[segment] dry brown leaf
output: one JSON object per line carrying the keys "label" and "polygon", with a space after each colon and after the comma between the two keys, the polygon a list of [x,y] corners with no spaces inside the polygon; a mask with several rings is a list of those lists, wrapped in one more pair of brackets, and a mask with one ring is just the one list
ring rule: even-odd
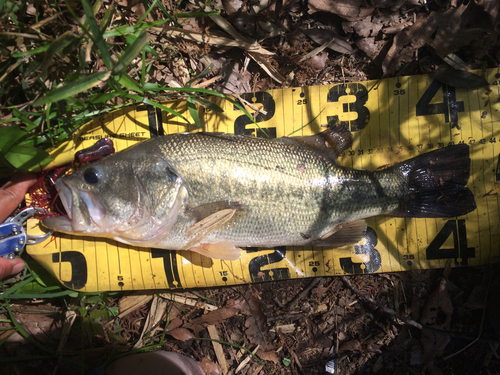
{"label": "dry brown leaf", "polygon": [[340,351],[349,351],[358,350],[362,347],[359,341],[360,340],[354,339],[342,343],[339,348]]}
{"label": "dry brown leaf", "polygon": [[243,9],[244,2],[241,0],[222,0],[222,3],[223,7],[222,7],[226,13],[226,14],[231,15],[240,11]]}
{"label": "dry brown leaf", "polygon": [[415,50],[420,48],[425,45],[427,38],[436,30],[438,19],[433,18],[434,13],[427,17],[420,16],[412,27],[402,31],[395,36],[392,45],[386,55],[382,64],[382,69],[385,75],[390,75],[397,71],[403,62],[412,60],[414,55]]}
{"label": "dry brown leaf", "polygon": [[211,312],[191,321],[184,325],[185,328],[191,329],[197,333],[205,328],[210,325],[216,325],[232,317],[238,313],[239,309],[232,307],[227,307],[227,306]]}
{"label": "dry brown leaf", "polygon": [[314,13],[318,11],[323,11],[336,14],[341,17],[349,21],[355,21],[360,20],[367,17],[374,11],[374,7],[363,7],[365,1],[361,0],[309,0],[308,4],[309,8],[309,14]]}
{"label": "dry brown leaf", "polygon": [[261,306],[261,301],[253,287],[245,293],[245,300],[247,301],[249,309],[251,313],[245,322],[245,326],[246,328],[245,333],[250,342],[260,345],[265,350],[271,349],[269,342],[268,336],[267,317],[262,313]]}
{"label": "dry brown leaf", "polygon": [[354,53],[354,51],[350,44],[342,37],[336,33],[330,30],[317,28],[313,29],[303,30],[303,33],[312,40],[317,43],[321,45],[326,45],[326,48],[330,49],[337,52],[344,54],[350,54]]}
{"label": "dry brown leaf", "polygon": [[273,362],[274,364],[278,364],[279,360],[279,358],[276,352],[276,351],[273,350],[264,352],[264,351],[261,350],[257,352],[258,357],[263,360]]}
{"label": "dry brown leaf", "polygon": [[344,31],[348,33],[356,32],[356,34],[362,37],[375,37],[378,35],[384,24],[382,18],[378,17],[367,17],[363,19],[355,22],[343,22],[342,26]]}
{"label": "dry brown leaf", "polygon": [[169,333],[167,334],[178,340],[183,341],[183,342],[194,338],[195,336],[188,329],[184,328],[178,328],[167,332]]}
{"label": "dry brown leaf", "polygon": [[472,89],[488,86],[488,81],[483,77],[467,71],[462,70],[458,70],[453,68],[447,64],[443,64],[432,72],[429,73],[429,76],[434,79],[451,87],[459,88]]}
{"label": "dry brown leaf", "polygon": [[[453,311],[453,306],[446,287],[446,278],[442,277],[438,288],[430,295],[422,313],[421,323],[426,326],[443,330],[447,330],[450,328],[451,318]],[[424,332],[421,339],[423,350],[422,358],[421,359],[423,364],[431,364],[434,358],[442,354],[450,340],[450,336],[428,334]]]}
{"label": "dry brown leaf", "polygon": [[305,64],[313,68],[313,69],[320,70],[324,69],[329,56],[327,52],[323,52],[304,61],[304,65]]}
{"label": "dry brown leaf", "polygon": [[273,79],[279,83],[284,83],[285,79],[269,62],[266,57],[258,53],[252,52],[249,51],[249,55],[254,61],[258,63],[261,68]]}
{"label": "dry brown leaf", "polygon": [[121,298],[118,303],[119,307],[119,313],[118,318],[121,318],[127,315],[136,310],[142,306],[146,304],[153,299],[153,295],[142,292],[133,292]]}
{"label": "dry brown leaf", "polygon": [[475,11],[474,1],[467,4],[463,4],[457,8],[448,10],[445,18],[441,19],[437,32],[428,42],[442,58],[462,47],[468,45],[473,41],[478,41],[483,37],[483,33],[487,30],[484,26],[487,20],[482,20],[483,24],[478,23],[474,26],[474,21],[469,19],[468,14]]}
{"label": "dry brown leaf", "polygon": [[388,41],[384,40],[378,40],[372,36],[368,38],[363,38],[359,39],[356,43],[357,47],[364,52],[373,60],[377,58],[379,54]]}
{"label": "dry brown leaf", "polygon": [[320,299],[323,298],[326,293],[329,289],[330,288],[326,287],[321,284],[319,284],[317,288],[312,289],[312,294],[316,294]]}
{"label": "dry brown leaf", "polygon": [[177,317],[171,320],[170,321],[167,327],[166,328],[167,333],[168,331],[173,330],[179,327],[183,324],[182,320],[179,318]]}
{"label": "dry brown leaf", "polygon": [[168,303],[163,299],[155,296],[151,304],[150,310],[146,319],[143,329],[139,338],[135,345],[134,344],[133,349],[138,349],[144,346],[143,338],[145,334],[149,332],[158,324],[165,314]]}
{"label": "dry brown leaf", "polygon": [[217,33],[211,31],[210,36],[199,32],[191,31],[168,26],[161,28],[152,28],[159,33],[165,32],[169,37],[175,37],[182,38],[189,41],[202,43],[206,43],[212,45],[219,45],[229,47],[237,47],[246,50],[246,51],[259,53],[263,55],[274,55],[274,53],[267,50],[255,43],[248,43],[241,40],[237,40],[223,36],[217,36]]}
{"label": "dry brown leaf", "polygon": [[212,362],[208,356],[202,358],[201,362],[199,362],[199,365],[206,375],[219,375],[222,373],[220,368],[216,363]]}

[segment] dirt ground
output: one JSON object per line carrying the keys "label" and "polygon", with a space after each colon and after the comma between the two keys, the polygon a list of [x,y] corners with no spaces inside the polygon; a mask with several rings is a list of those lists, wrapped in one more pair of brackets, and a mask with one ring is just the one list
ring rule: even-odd
{"label": "dirt ground", "polygon": [[[500,276],[498,265],[478,267],[453,268],[385,274],[280,281],[233,287],[197,290],[195,295],[188,291],[153,293],[114,293],[85,302],[71,298],[14,302],[10,305],[17,322],[25,328],[29,338],[16,333],[0,346],[1,358],[24,357],[24,361],[2,364],[2,374],[41,374],[100,373],[98,367],[132,350],[162,349],[183,354],[197,360],[208,375],[223,374],[496,374],[500,373]],[[347,0],[339,1],[312,0],[255,2],[226,1],[216,4],[222,11],[220,17],[227,22],[208,17],[188,19],[182,26],[186,33],[170,40],[151,30],[151,46],[164,45],[165,63],[153,65],[148,74],[151,80],[169,82],[172,87],[184,85],[191,78],[190,70],[201,71],[213,62],[214,70],[196,84],[229,94],[280,88],[306,86],[432,73],[446,61],[458,69],[485,69],[499,66],[500,5],[497,0],[453,1],[398,0]],[[258,47],[273,53],[265,56],[240,48],[232,48],[222,38],[215,43],[189,41],[188,33],[200,33],[213,39],[232,36],[238,43],[258,41]],[[145,8],[141,2],[118,2],[120,16],[130,22],[144,14]],[[12,332],[9,324],[1,320],[0,341]],[[178,10],[188,12],[200,8],[193,2],[182,3]],[[161,18],[163,13],[154,11],[145,18],[150,22]],[[164,1],[167,10],[173,10],[174,4]],[[167,47],[174,44],[178,49],[170,53]],[[247,350],[254,352],[259,359],[252,358]],[[313,56],[300,60],[317,48]],[[227,24],[239,30],[233,33]],[[121,315],[115,319],[110,311]],[[69,335],[62,330],[70,327]]]}

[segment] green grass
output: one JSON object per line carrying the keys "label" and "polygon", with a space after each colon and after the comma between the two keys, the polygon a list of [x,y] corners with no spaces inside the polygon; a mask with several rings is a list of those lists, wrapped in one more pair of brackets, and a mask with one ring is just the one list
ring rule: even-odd
{"label": "green grass", "polygon": [[[123,16],[118,17],[119,10],[116,2],[106,8],[100,0],[91,5],[89,0],[78,2],[37,2],[28,10],[27,2],[0,0],[0,68],[0,176],[9,176],[14,169],[32,170],[51,161],[48,151],[60,142],[68,139],[75,130],[98,115],[135,103],[145,103],[162,109],[189,123],[187,118],[159,102],[169,99],[186,99],[189,111],[195,125],[201,126],[196,107],[204,106],[216,111],[222,111],[218,106],[203,97],[213,95],[227,99],[249,115],[245,109],[225,95],[209,90],[190,87],[192,80],[182,88],[172,88],[146,78],[152,67],[160,62],[169,61],[181,52],[172,39],[167,46],[158,46],[154,49],[149,43],[148,29],[164,25],[168,22],[180,27],[187,17],[201,17],[218,13],[197,10],[191,13],[180,13],[179,19],[172,15],[177,9],[169,11],[157,0],[144,2],[145,13],[132,24],[126,23]],[[209,67],[201,72],[194,72],[193,79],[203,77],[211,71]],[[155,21],[146,22],[147,15],[154,15]]]}

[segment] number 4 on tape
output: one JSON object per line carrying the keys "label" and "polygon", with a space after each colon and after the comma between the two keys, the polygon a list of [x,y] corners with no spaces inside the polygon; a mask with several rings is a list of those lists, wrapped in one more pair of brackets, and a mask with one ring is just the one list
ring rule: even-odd
{"label": "number 4 on tape", "polygon": [[[427,260],[455,259],[455,266],[468,266],[468,258],[475,258],[475,247],[467,247],[467,241],[465,219],[461,219],[459,220],[448,220],[440,231],[426,249],[426,254]],[[453,234],[454,248],[441,248],[451,234]]]}

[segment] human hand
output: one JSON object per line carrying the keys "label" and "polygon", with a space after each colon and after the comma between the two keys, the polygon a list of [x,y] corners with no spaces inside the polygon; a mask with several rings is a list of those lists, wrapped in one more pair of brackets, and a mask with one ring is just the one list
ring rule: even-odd
{"label": "human hand", "polygon": [[[23,200],[27,191],[37,180],[37,175],[35,174],[24,172],[16,172],[10,181],[0,188],[0,223],[4,222]],[[25,267],[23,260],[16,256],[12,261],[6,258],[0,257],[0,279],[19,273]]]}

